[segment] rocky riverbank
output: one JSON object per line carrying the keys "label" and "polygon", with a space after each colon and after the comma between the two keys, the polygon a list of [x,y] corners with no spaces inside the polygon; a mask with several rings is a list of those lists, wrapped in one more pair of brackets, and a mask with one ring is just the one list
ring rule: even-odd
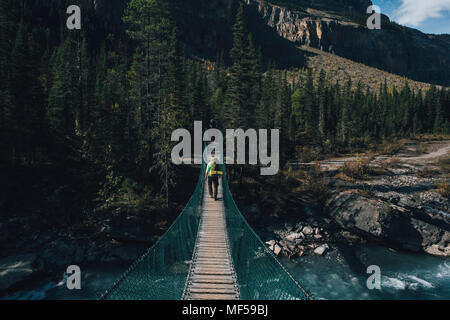
{"label": "rocky riverbank", "polygon": [[104,264],[118,264],[129,265],[146,251],[170,225],[170,221],[162,213],[152,215],[133,215],[124,213],[124,208],[117,207],[113,210],[96,211],[92,218],[69,227],[50,228],[37,231],[27,227],[27,221],[26,217],[5,220],[0,225],[0,296],[13,292],[37,280],[46,278],[55,281],[60,281],[62,275],[70,265],[90,265],[99,263]]}
{"label": "rocky riverbank", "polygon": [[299,214],[297,219],[283,226],[281,218],[278,228],[262,227],[267,229],[263,236],[268,246],[278,255],[293,257],[308,254],[323,255],[333,250],[335,244],[342,243],[355,244],[369,241],[394,249],[416,252],[423,252],[433,255],[448,257],[450,253],[450,203],[448,197],[442,189],[449,184],[448,167],[448,142],[433,145],[435,151],[419,156],[414,155],[416,148],[410,148],[405,152],[394,157],[388,156],[379,156],[366,161],[363,167],[356,170],[367,173],[358,178],[350,178],[344,174],[342,168],[350,163],[355,166],[362,164],[365,160],[350,158],[345,158],[341,165],[335,166],[340,161],[325,162],[319,163],[330,184],[330,197],[326,203],[315,205],[302,204],[307,214]]}

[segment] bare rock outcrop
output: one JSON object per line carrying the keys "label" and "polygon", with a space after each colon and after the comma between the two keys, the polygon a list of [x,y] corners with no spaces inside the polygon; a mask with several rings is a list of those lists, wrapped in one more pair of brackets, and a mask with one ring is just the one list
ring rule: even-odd
{"label": "bare rock outcrop", "polygon": [[422,251],[430,254],[442,256],[450,256],[450,223],[444,219],[439,220],[425,219],[422,215],[417,213],[410,208],[406,208],[399,205],[392,205],[380,199],[366,197],[354,192],[342,192],[337,194],[331,199],[327,203],[329,215],[343,228],[362,236],[370,238],[378,242],[395,248],[418,252]]}

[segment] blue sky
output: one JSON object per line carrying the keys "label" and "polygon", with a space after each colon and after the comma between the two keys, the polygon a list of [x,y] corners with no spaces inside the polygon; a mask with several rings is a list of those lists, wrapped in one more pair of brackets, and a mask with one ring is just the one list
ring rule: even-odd
{"label": "blue sky", "polygon": [[426,33],[432,33],[437,34],[446,33],[450,34],[450,0],[372,0],[373,4],[378,5],[383,13],[389,16],[393,20],[399,23],[419,30]]}

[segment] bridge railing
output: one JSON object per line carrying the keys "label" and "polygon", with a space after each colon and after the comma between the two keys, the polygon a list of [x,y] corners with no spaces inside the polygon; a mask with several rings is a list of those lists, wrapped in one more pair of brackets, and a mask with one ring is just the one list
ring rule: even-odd
{"label": "bridge railing", "polygon": [[249,225],[236,205],[230,190],[227,177],[225,165],[223,165],[224,175],[222,181],[223,193],[227,226],[227,231],[231,249],[231,253],[240,291],[241,299],[248,300],[309,300],[313,298],[309,293],[289,272],[273,253],[262,241],[252,228]]}
{"label": "bridge railing", "polygon": [[203,199],[205,162],[203,163],[196,188],[187,205],[171,226],[161,238],[121,276],[119,280],[108,290],[102,295],[100,299],[105,300],[176,300],[181,299],[188,275],[197,235],[201,212],[201,208]]}

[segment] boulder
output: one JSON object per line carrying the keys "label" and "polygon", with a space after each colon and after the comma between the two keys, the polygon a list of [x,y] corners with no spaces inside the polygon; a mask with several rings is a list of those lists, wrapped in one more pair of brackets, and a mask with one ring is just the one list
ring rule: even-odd
{"label": "boulder", "polygon": [[318,247],[314,250],[314,253],[318,255],[323,256],[329,248],[330,247],[326,244],[324,244]]}
{"label": "boulder", "polygon": [[297,232],[297,233],[302,231],[303,227],[301,223],[297,223],[295,226],[295,232]]}
{"label": "boulder", "polygon": [[295,252],[296,246],[295,244],[289,243],[286,245],[286,248],[291,252]]}
{"label": "boulder", "polygon": [[333,197],[327,204],[329,214],[342,228],[364,237],[368,237],[387,245],[391,247],[417,252],[422,251],[437,255],[450,256],[450,243],[449,245],[450,233],[446,230],[450,230],[450,224],[440,219],[429,220],[423,221],[427,218],[419,212],[408,210],[401,210],[395,209],[399,206],[393,206],[380,199],[374,199],[354,193],[348,192],[342,192]]}
{"label": "boulder", "polygon": [[40,267],[36,265],[37,260],[37,256],[34,254],[28,254],[24,255],[17,255],[8,257],[0,260],[0,291],[3,291],[28,279],[36,272],[40,271]]}
{"label": "boulder", "polygon": [[278,256],[280,253],[282,249],[278,244],[275,244],[273,250],[274,254]]}
{"label": "boulder", "polygon": [[304,239],[305,237],[303,233],[301,232],[294,232],[290,233],[287,237],[286,235],[286,240],[291,241],[293,241],[299,239]]}
{"label": "boulder", "polygon": [[307,226],[305,226],[302,231],[303,234],[306,235],[311,235],[315,232],[314,231],[311,227]]}

